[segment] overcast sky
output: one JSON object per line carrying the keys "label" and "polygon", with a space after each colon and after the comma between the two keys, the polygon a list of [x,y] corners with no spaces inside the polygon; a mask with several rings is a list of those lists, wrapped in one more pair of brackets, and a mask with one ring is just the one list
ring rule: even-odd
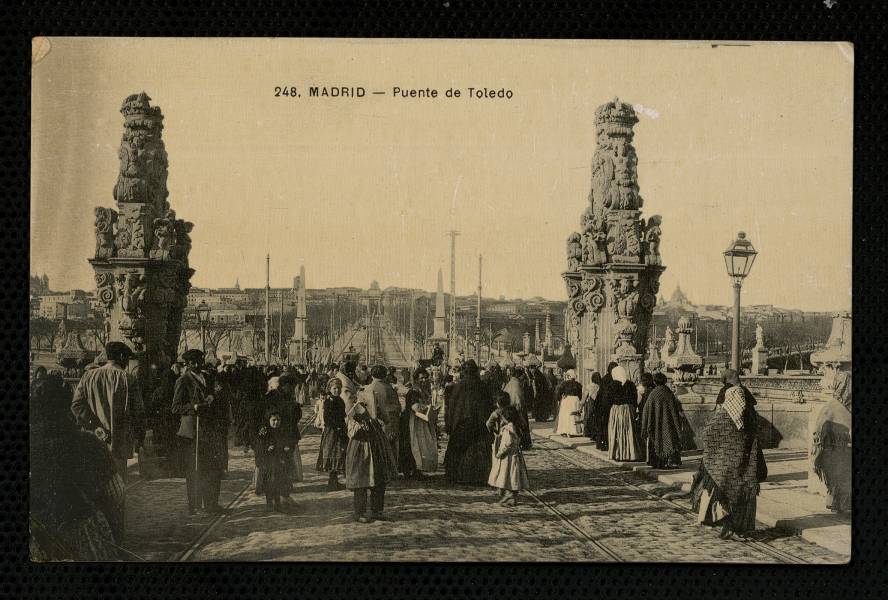
{"label": "overcast sky", "polygon": [[[760,254],[744,289],[743,302],[813,310],[850,309],[853,50],[841,44],[755,44],[749,47],[669,42],[250,40],[51,39],[51,52],[33,67],[31,271],[48,274],[53,289],[92,288],[93,206],[112,206],[123,120],[118,108],[126,96],[144,89],[165,114],[164,140],[169,157],[169,201],[180,217],[194,221],[192,260],[197,286],[264,287],[266,251],[272,254],[272,286],[287,286],[304,263],[309,287],[389,285],[434,289],[439,266],[449,287],[449,229],[457,228],[457,293],[471,293],[477,286],[478,253],[484,254],[484,296],[564,298],[565,238],[577,228],[589,194],[591,157],[595,149],[594,109],[616,95],[640,109],[635,139],[644,216],[663,215],[663,293],[668,296],[678,283],[693,302],[729,304],[733,298],[721,255],[739,229],[745,230]],[[308,85],[365,86],[364,99],[308,99]],[[395,86],[463,90],[460,99],[392,99]],[[512,89],[512,100],[467,99],[468,86]],[[274,86],[297,86],[302,98],[274,97]]]}

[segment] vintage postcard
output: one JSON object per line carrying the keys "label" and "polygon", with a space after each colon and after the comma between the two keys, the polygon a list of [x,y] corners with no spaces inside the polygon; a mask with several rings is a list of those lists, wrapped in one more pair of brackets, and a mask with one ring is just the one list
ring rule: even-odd
{"label": "vintage postcard", "polygon": [[33,39],[30,234],[30,558],[35,561],[401,561],[847,563],[851,555],[851,283],[853,46],[846,43],[781,43],[524,40],[66,38]]}

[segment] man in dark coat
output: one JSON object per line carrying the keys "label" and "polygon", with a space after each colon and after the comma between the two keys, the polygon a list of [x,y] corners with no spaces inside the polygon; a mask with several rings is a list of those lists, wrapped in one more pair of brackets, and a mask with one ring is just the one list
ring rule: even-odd
{"label": "man in dark coat", "polygon": [[640,434],[643,440],[647,455],[647,463],[654,468],[669,468],[681,466],[681,420],[677,408],[677,400],[670,388],[666,385],[667,379],[663,373],[656,373],[653,377],[654,389],[648,394],[642,413]]}
{"label": "man in dark coat", "polygon": [[178,433],[183,451],[186,470],[186,496],[190,515],[201,509],[211,514],[219,514],[225,512],[218,504],[222,477],[227,457],[226,422],[228,411],[223,399],[215,397],[211,392],[213,383],[201,369],[204,357],[201,351],[195,349],[184,352],[185,370],[176,382],[173,399],[172,412],[180,416],[180,427]]}
{"label": "man in dark coat", "polygon": [[486,426],[486,420],[495,407],[493,400],[488,394],[486,386],[481,382],[477,365],[471,358],[463,364],[463,371],[459,382],[454,387],[448,408],[450,412],[448,420],[450,435],[444,460],[445,472],[448,482],[453,483],[486,484],[491,466],[492,455],[491,451],[492,437]]}

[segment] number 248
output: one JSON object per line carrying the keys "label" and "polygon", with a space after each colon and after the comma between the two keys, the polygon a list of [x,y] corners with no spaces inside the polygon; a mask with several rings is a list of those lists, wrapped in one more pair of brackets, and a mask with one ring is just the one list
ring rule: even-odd
{"label": "number 248", "polygon": [[277,97],[283,96],[292,97],[300,97],[295,86],[284,86],[282,87],[277,85],[274,89],[274,96]]}

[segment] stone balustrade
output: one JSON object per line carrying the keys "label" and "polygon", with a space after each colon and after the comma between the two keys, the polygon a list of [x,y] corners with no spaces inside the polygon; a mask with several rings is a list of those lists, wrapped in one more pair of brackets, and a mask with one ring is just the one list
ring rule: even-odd
{"label": "stone balustrade", "polygon": [[[759,438],[765,448],[795,448],[808,450],[809,442],[809,419],[812,413],[824,403],[820,383],[820,376],[748,376],[741,379],[757,400],[756,409],[759,415]],[[692,383],[675,382],[676,392],[695,437],[699,448],[701,445],[701,433],[716,407],[715,401],[722,384],[719,377],[705,376]],[[802,395],[803,403],[799,403],[799,391]]]}

